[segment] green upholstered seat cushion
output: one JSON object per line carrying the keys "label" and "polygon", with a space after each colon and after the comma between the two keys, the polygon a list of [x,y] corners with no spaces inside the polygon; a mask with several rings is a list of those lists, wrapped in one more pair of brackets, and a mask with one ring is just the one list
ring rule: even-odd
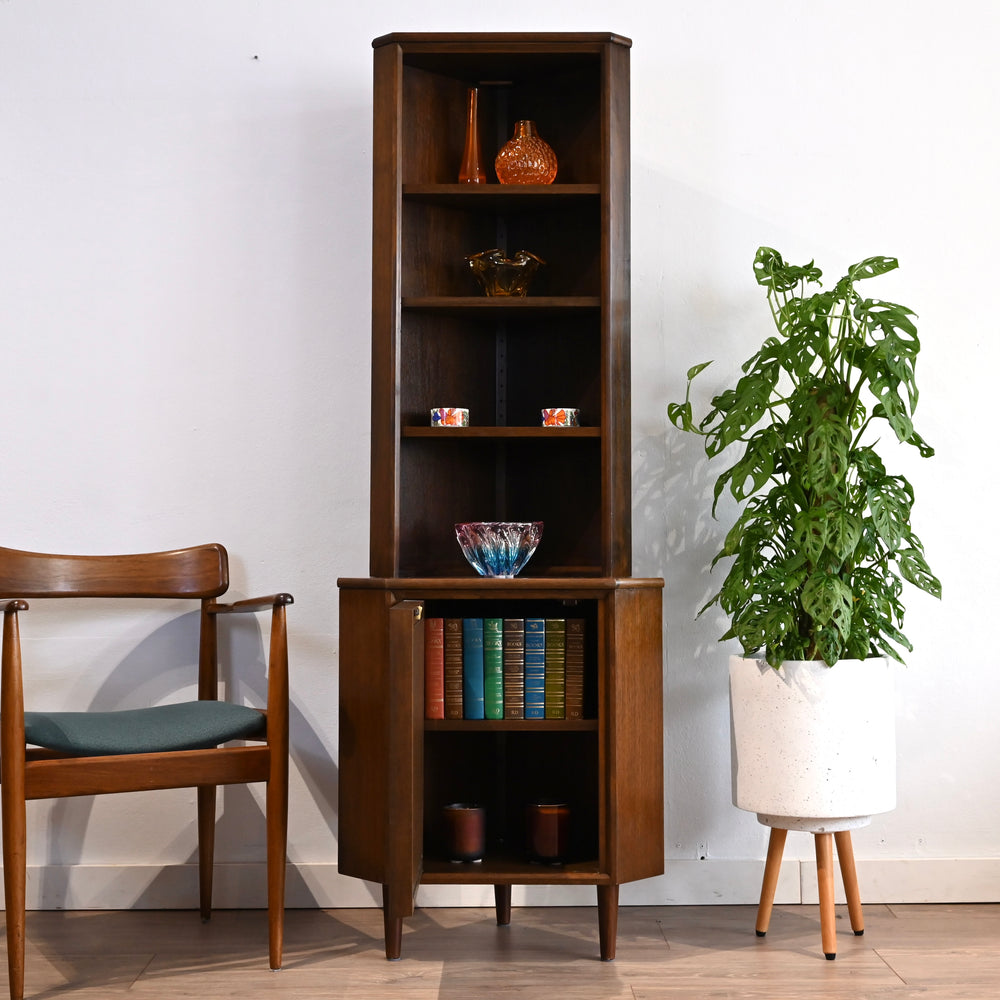
{"label": "green upholstered seat cushion", "polygon": [[196,701],[140,709],[105,712],[25,712],[25,736],[28,744],[80,755],[113,755],[211,748],[230,740],[263,738],[266,728],[265,716],[253,708],[220,701]]}

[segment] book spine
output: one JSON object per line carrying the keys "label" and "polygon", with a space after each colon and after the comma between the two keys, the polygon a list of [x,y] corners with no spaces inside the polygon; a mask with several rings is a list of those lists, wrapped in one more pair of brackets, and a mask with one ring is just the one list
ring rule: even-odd
{"label": "book spine", "polygon": [[429,617],[424,624],[424,670],[425,692],[425,719],[444,719],[444,619],[439,617]]}
{"label": "book spine", "polygon": [[446,719],[459,719],[463,718],[462,619],[447,617],[444,621],[444,703]]}
{"label": "book spine", "polygon": [[582,719],[584,715],[584,619],[566,619],[565,680],[566,719]]}
{"label": "book spine", "polygon": [[463,648],[462,652],[463,678],[463,715],[465,719],[476,720],[485,718],[484,685],[484,639],[482,618],[463,618],[462,625]]}
{"label": "book spine", "polygon": [[565,663],[566,619],[551,618],[545,620],[544,668],[544,718],[549,719],[566,719]]}
{"label": "book spine", "polygon": [[543,719],[545,715],[545,620],[541,618],[524,618],[524,719]]}
{"label": "book spine", "polygon": [[504,718],[510,720],[524,720],[524,663],[525,649],[524,618],[505,618],[503,624],[503,675],[504,697]]}
{"label": "book spine", "polygon": [[484,618],[483,624],[484,692],[485,718],[499,720],[504,718],[503,637],[503,618]]}

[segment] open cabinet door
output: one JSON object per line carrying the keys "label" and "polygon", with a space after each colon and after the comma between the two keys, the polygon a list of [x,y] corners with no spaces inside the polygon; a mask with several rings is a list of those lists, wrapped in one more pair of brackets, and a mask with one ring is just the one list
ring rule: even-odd
{"label": "open cabinet door", "polygon": [[386,831],[387,876],[383,888],[383,903],[386,957],[394,960],[401,956],[402,919],[412,914],[414,896],[421,877],[423,849],[423,637],[422,602],[404,599],[389,608],[389,642],[390,684],[388,688],[389,708],[389,779],[387,789],[394,819]]}
{"label": "open cabinet door", "polygon": [[340,597],[340,700],[338,841],[338,867],[341,874],[357,877],[382,886],[387,958],[399,957],[402,918],[413,913],[413,896],[420,879],[422,863],[423,675],[423,639],[422,602],[412,600],[392,603],[392,595],[374,581],[341,581]]}
{"label": "open cabinet door", "polygon": [[609,867],[613,881],[619,884],[662,874],[664,869],[664,832],[662,708],[662,581],[620,580],[613,595],[612,634],[607,653],[609,664],[608,806],[614,834],[609,836]]}

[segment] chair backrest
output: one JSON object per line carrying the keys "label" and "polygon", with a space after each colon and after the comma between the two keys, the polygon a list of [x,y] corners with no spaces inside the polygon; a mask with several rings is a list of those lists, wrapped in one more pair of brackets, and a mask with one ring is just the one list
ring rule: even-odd
{"label": "chair backrest", "polygon": [[60,555],[29,552],[0,547],[0,598],[116,597],[185,598],[212,598],[223,594],[228,588],[228,555],[221,544],[208,544],[164,552],[122,555]]}

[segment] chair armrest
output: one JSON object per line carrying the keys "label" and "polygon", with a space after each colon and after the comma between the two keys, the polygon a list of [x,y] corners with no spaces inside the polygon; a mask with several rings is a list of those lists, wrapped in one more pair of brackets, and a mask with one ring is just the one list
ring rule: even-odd
{"label": "chair armrest", "polygon": [[16,612],[28,610],[29,606],[27,602],[22,599],[14,599],[10,600],[0,601],[0,614],[5,614],[9,612]]}
{"label": "chair armrest", "polygon": [[280,593],[269,596],[245,599],[230,603],[210,602],[205,610],[210,614],[228,614],[233,613],[256,612],[293,604],[293,596],[286,593]]}

